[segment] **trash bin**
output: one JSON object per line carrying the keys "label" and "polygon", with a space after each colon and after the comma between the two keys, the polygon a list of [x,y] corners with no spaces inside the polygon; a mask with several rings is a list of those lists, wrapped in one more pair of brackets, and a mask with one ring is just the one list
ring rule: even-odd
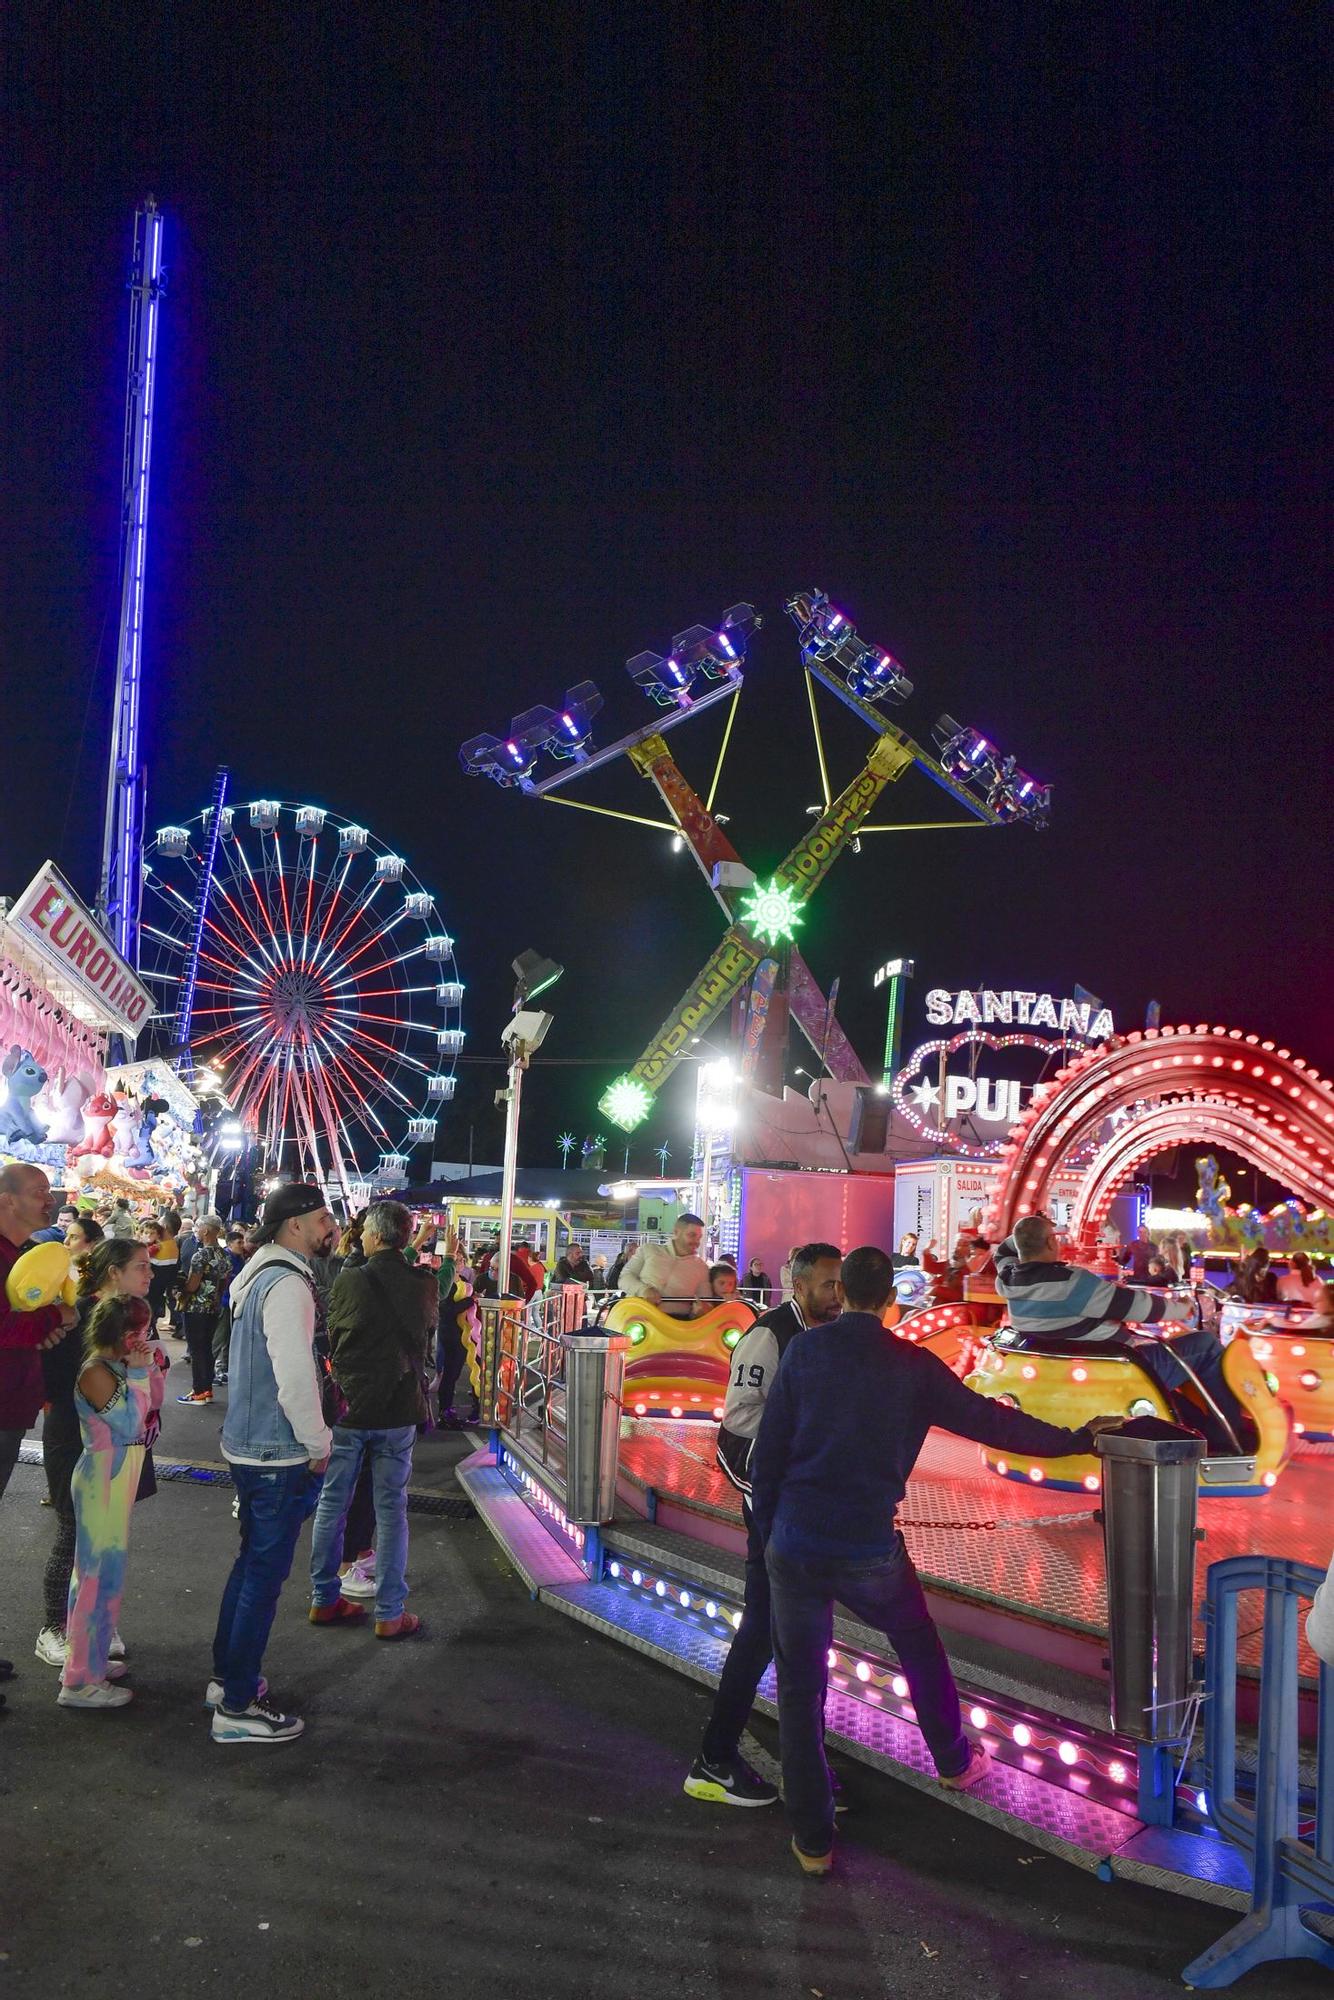
{"label": "trash bin", "polygon": [[1144,1418],[1098,1436],[1094,1445],[1102,1466],[1102,1517],[1107,1583],[1112,1728],[1146,1745],[1173,1742],[1181,1737],[1193,1688],[1194,1575],[1199,1461],[1206,1447],[1196,1434],[1156,1418]]}
{"label": "trash bin", "polygon": [[566,1514],[573,1523],[591,1526],[611,1520],[614,1509],[619,1449],[619,1423],[626,1355],[631,1343],[627,1335],[588,1330],[560,1335],[565,1358],[566,1424]]}

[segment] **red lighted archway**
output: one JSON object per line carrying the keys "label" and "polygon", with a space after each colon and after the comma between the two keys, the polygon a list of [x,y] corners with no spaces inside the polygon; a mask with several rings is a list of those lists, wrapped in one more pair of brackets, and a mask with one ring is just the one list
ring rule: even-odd
{"label": "red lighted archway", "polygon": [[1039,1089],[1000,1157],[1001,1174],[988,1221],[993,1241],[1007,1234],[1020,1215],[1044,1208],[1051,1180],[1075,1152],[1096,1140],[1107,1119],[1126,1112],[1085,1169],[1071,1234],[1084,1243],[1095,1241],[1113,1195],[1150,1156],[1177,1144],[1211,1140],[1227,1145],[1300,1196],[1334,1209],[1334,1089],[1298,1057],[1241,1031],[1199,1025],[1132,1033],[1082,1054]]}

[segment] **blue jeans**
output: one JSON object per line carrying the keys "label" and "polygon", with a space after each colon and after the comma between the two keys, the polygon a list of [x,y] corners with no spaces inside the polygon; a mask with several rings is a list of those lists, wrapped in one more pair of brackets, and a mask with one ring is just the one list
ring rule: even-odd
{"label": "blue jeans", "polygon": [[797,1845],[808,1854],[827,1854],[834,1840],[834,1805],[823,1741],[823,1721],[835,1599],[860,1621],[887,1634],[909,1685],[918,1723],[941,1776],[956,1776],[967,1767],[970,1755],[952,1672],[901,1535],[897,1535],[892,1554],[865,1560],[799,1560],[780,1555],[770,1542],[766,1556],[771,1594],[784,1794]]}
{"label": "blue jeans", "polygon": [[223,1706],[234,1711],[244,1710],[256,1697],[263,1658],[283,1584],[289,1575],[300,1530],[319,1499],[321,1478],[304,1463],[275,1467],[233,1464],[231,1470],[240,1505],[240,1548],[225,1587],[214,1642],[214,1676],[223,1683]]}
{"label": "blue jeans", "polygon": [[376,1526],[376,1621],[395,1620],[404,1610],[407,1596],[406,1569],[408,1546],[406,1495],[411,1472],[416,1426],[376,1430],[335,1426],[333,1449],[313,1527],[311,1559],[313,1605],[328,1606],[339,1597],[339,1568],[343,1559],[345,1524],[364,1455],[369,1451]]}
{"label": "blue jeans", "polygon": [[[1139,1366],[1161,1386],[1175,1392],[1191,1387],[1189,1377],[1174,1357],[1179,1356],[1192,1371],[1238,1436],[1244,1450],[1247,1427],[1245,1411],[1222,1375],[1223,1350],[1216,1336],[1205,1328],[1172,1333],[1169,1339],[1132,1339],[1128,1346]],[[1211,1450],[1227,1452],[1234,1447],[1219,1431],[1218,1423],[1207,1417],[1201,1421]]]}

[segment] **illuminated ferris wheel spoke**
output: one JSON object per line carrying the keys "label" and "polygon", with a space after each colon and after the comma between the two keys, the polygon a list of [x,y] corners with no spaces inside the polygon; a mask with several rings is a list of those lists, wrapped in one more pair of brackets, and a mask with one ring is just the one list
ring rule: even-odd
{"label": "illuminated ferris wheel spoke", "polygon": [[257,909],[268,932],[274,952],[281,957],[281,945],[268,903],[261,893],[244,846],[239,834],[233,834],[233,845],[242,867]]}
{"label": "illuminated ferris wheel spoke", "polygon": [[305,910],[302,941],[301,962],[303,969],[307,966],[309,959],[310,934],[312,923],[313,896],[315,883],[314,858],[314,842],[312,841],[311,865],[307,877]]}
{"label": "illuminated ferris wheel spoke", "polygon": [[290,911],[288,903],[281,846],[279,836],[275,830],[272,837],[277,869],[277,879],[283,915],[283,925],[286,937],[288,959],[293,956],[293,943]]}
{"label": "illuminated ferris wheel spoke", "polygon": [[215,882],[215,893],[220,896],[244,934],[249,936],[258,950],[267,955],[267,948],[236,902],[232,898],[223,884]]}
{"label": "illuminated ferris wheel spoke", "polygon": [[337,908],[352,865],[353,856],[350,852],[344,859],[342,868],[322,918],[320,933],[316,943],[316,955],[322,946],[330,924]]}
{"label": "illuminated ferris wheel spoke", "polygon": [[[422,947],[415,944],[412,948],[394,958],[387,959],[375,966],[365,969],[355,977],[370,977],[404,963],[413,958],[421,956]],[[348,979],[334,983],[336,988],[349,983]],[[426,988],[413,990],[431,990]],[[344,962],[351,963],[351,959]]]}
{"label": "illuminated ferris wheel spoke", "polygon": [[[401,910],[389,919],[354,951],[346,955],[344,963],[350,967],[368,951],[387,938],[405,919],[407,913]],[[405,955],[412,956],[421,947],[415,947],[413,952]]]}
{"label": "illuminated ferris wheel spoke", "polygon": [[412,1100],[366,1056],[349,1042],[344,1045],[344,1054],[348,1060],[368,1072],[378,1086],[382,1095],[387,1095],[395,1099],[403,1110],[410,1110]]}
{"label": "illuminated ferris wheel spoke", "polygon": [[350,909],[343,927],[328,947],[327,957],[331,958],[337,953],[344,940],[353,930],[362,916],[370,909],[383,884],[378,877],[372,877],[363,887]]}

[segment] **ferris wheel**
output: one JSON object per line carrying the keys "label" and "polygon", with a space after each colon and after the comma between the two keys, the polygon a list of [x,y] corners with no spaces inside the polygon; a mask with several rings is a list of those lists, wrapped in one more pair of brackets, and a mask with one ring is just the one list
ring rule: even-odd
{"label": "ferris wheel", "polygon": [[347,1197],[374,1178],[402,1177],[411,1147],[434,1141],[438,1110],[455,1096],[454,1068],[464,1041],[454,941],[439,925],[434,899],[403,860],[363,827],[317,807],[267,800],[226,807],[221,784],[213,806],[187,825],[161,828],[145,848],[140,941],[141,974],[156,996],[160,1046],[189,1071],[205,1065],[218,1072],[237,1121],[262,1149],[267,1172],[309,1177]]}

